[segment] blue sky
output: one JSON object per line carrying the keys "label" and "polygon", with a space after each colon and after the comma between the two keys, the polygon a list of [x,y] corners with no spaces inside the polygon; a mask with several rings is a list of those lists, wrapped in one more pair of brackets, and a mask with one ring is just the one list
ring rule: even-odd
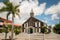
{"label": "blue sky", "polygon": [[1,3],[2,0],[0,0]]}
{"label": "blue sky", "polygon": [[[44,13],[41,15],[39,15],[35,17],[41,20],[46,20],[48,21],[47,24],[54,24],[58,23],[60,19],[51,20],[51,14],[49,15],[45,15]],[[53,5],[57,5],[58,3],[59,1],[60,3],[60,0],[38,0],[39,2],[39,4],[46,2],[46,9],[52,6]],[[60,17],[60,14],[58,14],[58,17]],[[44,18],[45,18],[46,19],[44,19]]]}
{"label": "blue sky", "polygon": [[[60,19],[59,18],[60,18],[60,7],[59,6],[60,6],[60,0],[36,0],[36,3],[34,2],[33,1],[35,1],[33,0],[32,3],[30,2],[31,4],[30,4],[34,8],[36,6],[36,8],[37,10],[34,9],[35,10],[34,12],[36,15],[35,15],[35,18],[36,18],[47,23],[47,24],[49,24],[49,25],[53,25],[59,22]],[[24,11],[26,8],[23,7],[28,7],[29,10],[30,7],[29,6],[28,4],[30,3],[26,1],[21,3],[22,6],[21,7],[21,9],[24,8],[23,11],[27,13],[27,11],[28,11],[28,14],[30,11],[27,10],[27,11]],[[26,14],[23,14],[24,16],[22,16],[23,18],[21,19],[21,21],[24,21],[25,19],[28,19],[28,16],[25,19],[23,19]],[[17,1],[19,1],[19,0],[16,1],[15,3],[19,3]],[[2,0],[0,0],[0,2],[2,2]],[[34,4],[36,4],[35,6]],[[26,5],[26,6],[23,6]],[[38,2],[38,4],[37,3]],[[33,5],[32,4],[33,3]],[[40,10],[40,9],[42,9]],[[37,11],[37,10],[39,10]],[[41,10],[43,10],[41,11]],[[34,5],[34,6],[33,6]],[[38,5],[38,6],[37,5]],[[36,11],[36,12],[35,11]],[[17,19],[16,20],[17,20]]]}
{"label": "blue sky", "polygon": [[40,2],[38,3],[42,3],[46,2],[47,4],[46,3],[46,8],[47,8],[55,4],[56,5],[59,1],[60,3],[60,0],[37,0]]}

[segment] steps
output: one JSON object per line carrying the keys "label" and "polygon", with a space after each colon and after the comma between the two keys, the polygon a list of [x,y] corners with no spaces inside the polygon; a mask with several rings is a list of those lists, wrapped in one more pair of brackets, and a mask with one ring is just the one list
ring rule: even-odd
{"label": "steps", "polygon": [[[20,34],[16,36],[15,34],[14,37],[16,40],[44,40],[42,39],[47,40],[60,40],[60,34],[51,34],[53,33],[48,34],[36,33],[30,34],[24,33],[20,33]],[[5,38],[5,37],[4,33],[0,33],[0,40],[4,38]],[[6,38],[9,38],[9,34],[10,34],[12,33],[8,33],[8,37]]]}

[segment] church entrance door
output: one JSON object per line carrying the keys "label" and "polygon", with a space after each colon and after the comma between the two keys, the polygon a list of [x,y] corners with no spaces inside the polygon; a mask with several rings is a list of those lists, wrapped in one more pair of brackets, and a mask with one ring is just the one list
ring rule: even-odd
{"label": "church entrance door", "polygon": [[33,29],[31,28],[29,28],[29,34],[32,34],[33,33]]}

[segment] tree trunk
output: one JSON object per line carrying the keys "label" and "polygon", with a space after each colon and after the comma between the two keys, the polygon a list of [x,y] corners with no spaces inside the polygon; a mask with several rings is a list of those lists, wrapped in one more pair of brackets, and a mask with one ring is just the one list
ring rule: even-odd
{"label": "tree trunk", "polygon": [[7,33],[5,33],[5,40],[7,39]]}
{"label": "tree trunk", "polygon": [[[5,32],[5,38],[6,40],[7,38],[7,33]],[[5,26],[5,30],[6,31],[7,31],[6,24]],[[8,21],[8,14],[6,17]],[[6,22],[8,23],[7,20]]]}
{"label": "tree trunk", "polygon": [[12,16],[12,25],[11,36],[11,40],[13,40],[13,36],[14,30],[13,31],[14,27],[14,16]]}

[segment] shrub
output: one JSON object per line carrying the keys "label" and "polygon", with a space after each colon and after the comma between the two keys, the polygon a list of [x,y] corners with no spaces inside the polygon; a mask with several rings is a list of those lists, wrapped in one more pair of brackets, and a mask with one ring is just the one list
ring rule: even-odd
{"label": "shrub", "polygon": [[60,23],[56,24],[53,28],[53,32],[59,34],[60,34]]}

